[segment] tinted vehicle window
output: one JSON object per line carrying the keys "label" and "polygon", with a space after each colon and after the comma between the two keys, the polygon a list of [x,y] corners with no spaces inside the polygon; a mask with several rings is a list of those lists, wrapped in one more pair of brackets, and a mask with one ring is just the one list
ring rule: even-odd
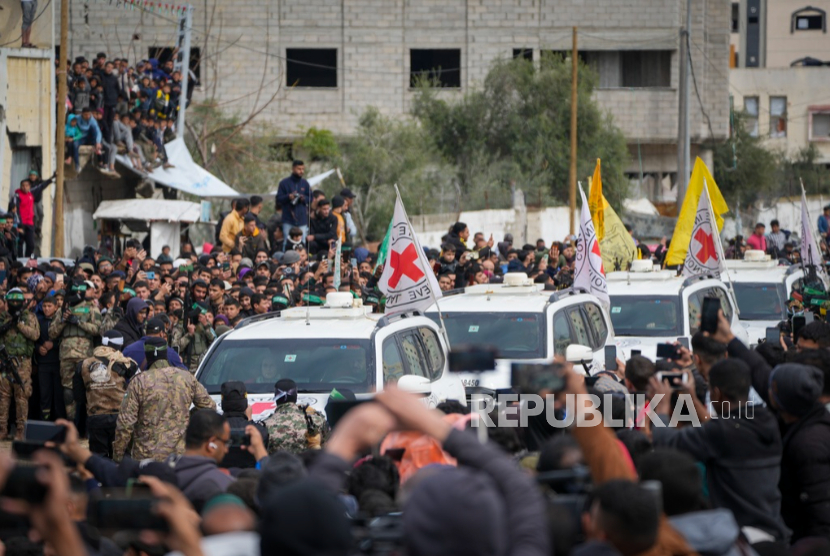
{"label": "tinted vehicle window", "polygon": [[343,339],[316,339],[302,340],[294,339],[278,340],[272,339],[236,341],[224,340],[216,347],[200,373],[199,380],[211,394],[219,394],[221,384],[227,381],[243,381],[249,393],[272,393],[275,382],[281,378],[289,378],[295,381],[300,391],[317,392],[329,392],[335,388],[346,388],[358,393],[372,392],[375,381],[371,344],[368,340]]}
{"label": "tinted vehicle window", "polygon": [[413,332],[406,332],[401,335],[401,344],[409,373],[407,374],[430,378],[424,364],[425,359],[420,342],[417,335]]}
{"label": "tinted vehicle window", "polygon": [[444,365],[444,355],[437,334],[431,329],[423,327],[418,329],[427,355],[432,380],[436,380],[440,378],[442,374]]}
{"label": "tinted vehicle window", "polygon": [[666,296],[626,296],[611,296],[611,318],[616,336],[679,336],[683,328],[683,317],[678,298]]}
{"label": "tinted vehicle window", "polygon": [[750,320],[781,320],[786,318],[786,295],[783,285],[742,283],[732,283],[740,312],[740,318]]}
{"label": "tinted vehicle window", "polygon": [[[496,347],[500,357],[510,359],[533,359],[546,357],[544,322],[542,314],[524,313],[468,313],[457,312],[444,314],[444,320],[451,346]],[[437,313],[427,315],[441,326]]]}
{"label": "tinted vehicle window", "polygon": [[572,343],[571,332],[566,315],[563,310],[554,314],[554,353],[558,355],[564,355],[568,345]]}
{"label": "tinted vehicle window", "polygon": [[575,343],[591,347],[593,343],[592,337],[588,330],[588,327],[582,313],[577,307],[567,309],[568,317],[571,323],[575,336]]}
{"label": "tinted vehicle window", "polygon": [[390,337],[384,340],[382,351],[382,362],[384,379],[384,383],[396,383],[399,378],[404,374],[403,362],[395,337]]}
{"label": "tinted vehicle window", "polygon": [[605,344],[608,336],[608,329],[600,308],[596,305],[592,303],[586,303],[584,306],[585,311],[588,316],[589,323],[591,326],[597,343],[592,347],[597,348]]}

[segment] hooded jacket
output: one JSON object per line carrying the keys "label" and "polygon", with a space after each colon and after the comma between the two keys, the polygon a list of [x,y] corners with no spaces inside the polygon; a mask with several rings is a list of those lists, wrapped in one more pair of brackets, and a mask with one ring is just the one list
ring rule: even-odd
{"label": "hooded jacket", "polygon": [[95,144],[100,144],[102,140],[102,133],[95,118],[91,116],[88,121],[82,117],[78,117],[77,120],[82,139],[87,139],[91,135],[93,138]]}
{"label": "hooded jacket", "polygon": [[741,531],[731,512],[726,509],[716,509],[689,513],[672,517],[669,521],[674,529],[681,533],[692,549],[702,556],[748,556],[757,554],[749,545],[738,547],[739,539]]}
{"label": "hooded jacket", "polygon": [[139,298],[131,298],[127,305],[125,316],[118,321],[113,329],[121,333],[124,338],[124,342],[122,350],[131,344],[140,340],[144,335],[144,327],[143,323],[138,323],[137,316],[140,311],[147,307],[147,303],[143,300]]}
{"label": "hooded jacket", "polygon": [[168,461],[174,464],[178,487],[199,512],[205,502],[217,494],[225,492],[227,488],[235,479],[226,473],[220,470],[215,461],[209,457],[183,455],[176,460],[174,455]]}
{"label": "hooded jacket", "polygon": [[760,406],[742,407],[733,410],[728,417],[713,419],[698,427],[671,428],[667,426],[652,428],[654,445],[674,448],[687,453],[705,465],[710,497],[713,507],[730,509],[741,527],[755,527],[768,533],[780,541],[786,541],[790,533],[781,519],[781,495],[778,487],[781,470],[782,443],[776,419],[766,408]]}
{"label": "hooded jacket", "polygon": [[[786,428],[782,437],[783,449],[779,486],[782,498],[781,513],[784,523],[793,531],[791,543],[808,536],[830,536],[830,414],[822,404],[816,402],[814,407],[797,421]],[[728,357],[742,359],[751,369],[753,386],[766,403],[770,405],[769,386],[772,369],[760,355],[750,350],[737,338],[728,343]]]}

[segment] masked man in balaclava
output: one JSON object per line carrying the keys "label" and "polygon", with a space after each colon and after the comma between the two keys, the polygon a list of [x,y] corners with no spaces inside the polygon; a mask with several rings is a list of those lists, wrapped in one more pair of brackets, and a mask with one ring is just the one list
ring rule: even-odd
{"label": "masked man in balaclava", "polygon": [[40,337],[40,329],[36,316],[24,308],[25,300],[23,292],[18,288],[13,288],[5,296],[7,311],[0,313],[0,341],[5,347],[7,357],[2,357],[0,372],[0,439],[5,439],[7,435],[10,406],[12,394],[14,395],[16,410],[16,439],[23,439],[24,426],[28,413],[28,400],[32,393],[32,357],[34,350],[34,342]]}
{"label": "masked man in balaclava", "polygon": [[73,391],[73,379],[78,363],[92,355],[93,341],[99,335],[102,321],[101,313],[92,300],[92,292],[83,280],[76,278],[72,284],[65,301],[66,305],[63,313],[56,314],[49,326],[49,337],[54,341],[60,339],[60,371],[67,416],[68,420],[74,420],[76,409]]}

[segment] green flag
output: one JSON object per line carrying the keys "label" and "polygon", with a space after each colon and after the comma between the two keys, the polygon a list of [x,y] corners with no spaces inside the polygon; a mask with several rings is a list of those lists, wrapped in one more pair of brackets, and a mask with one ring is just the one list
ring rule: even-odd
{"label": "green flag", "polygon": [[389,243],[392,227],[393,220],[391,218],[386,233],[378,252],[378,257],[376,265],[374,269],[375,271],[384,264],[387,257],[389,247]]}

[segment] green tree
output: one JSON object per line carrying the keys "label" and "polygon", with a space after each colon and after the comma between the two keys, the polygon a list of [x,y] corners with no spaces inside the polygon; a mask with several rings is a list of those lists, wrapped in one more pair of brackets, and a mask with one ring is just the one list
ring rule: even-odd
{"label": "green tree", "polygon": [[794,195],[800,194],[800,180],[802,181],[808,194],[825,194],[830,193],[830,172],[824,164],[819,163],[820,153],[813,143],[797,151],[793,157],[782,159],[779,170],[780,172],[781,194]]}
{"label": "green tree", "polygon": [[748,115],[744,113],[734,113],[731,138],[724,142],[713,145],[714,170],[713,175],[729,206],[749,206],[757,201],[767,202],[780,195],[778,168],[781,158],[780,154],[765,147],[762,138],[752,135],[747,125]]}
{"label": "green tree", "polygon": [[330,130],[311,127],[306,132],[302,139],[295,142],[294,146],[298,149],[307,152],[312,161],[327,161],[337,159],[340,155],[339,145],[334,135]]}
{"label": "green tree", "polygon": [[342,141],[341,148],[343,155],[339,164],[350,188],[357,194],[357,200],[352,210],[357,224],[364,238],[379,240],[383,237],[392,215],[395,199],[394,184],[398,185],[409,215],[438,212],[443,212],[441,200],[448,195],[456,196],[451,174],[445,167],[424,130],[413,122],[393,119],[382,115],[376,108],[370,107],[360,116],[358,129],[355,137]]}
{"label": "green tree", "polygon": [[[444,100],[439,90],[423,82],[413,104],[412,110],[445,159],[453,165],[465,200],[464,209],[471,209],[508,205],[513,185],[524,190],[529,204],[540,205],[567,203],[570,157],[571,62],[559,56],[544,58],[540,68],[523,59],[496,62],[488,73],[481,88],[468,92],[455,102]],[[628,182],[623,172],[629,156],[624,137],[609,115],[601,110],[592,96],[597,78],[595,72],[580,62],[578,90],[578,177],[592,174],[597,157],[602,159],[604,190],[609,201],[616,202],[626,196]]]}

